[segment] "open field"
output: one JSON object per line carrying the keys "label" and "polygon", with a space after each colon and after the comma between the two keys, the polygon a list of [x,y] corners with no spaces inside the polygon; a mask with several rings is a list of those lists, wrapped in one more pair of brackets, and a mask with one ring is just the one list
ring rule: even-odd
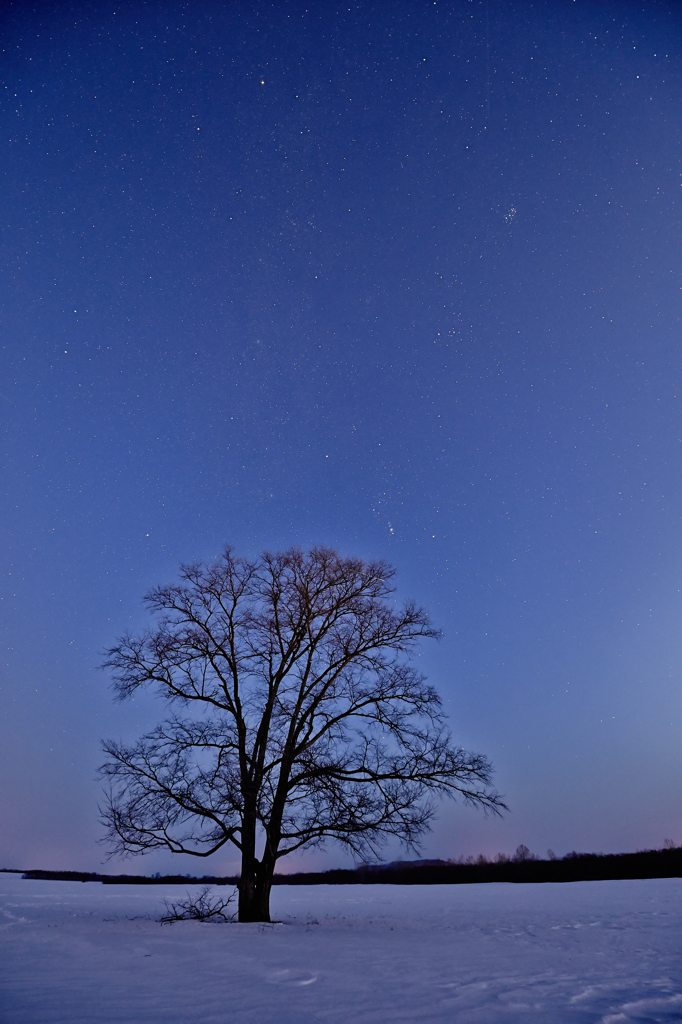
{"label": "open field", "polygon": [[0,875],[0,1014],[3,1024],[201,1024],[233,1021],[266,1024],[432,1022],[475,1024],[669,1022],[682,1020],[682,879],[660,879],[540,885],[278,886],[273,890],[272,908],[281,925],[158,924],[164,897],[177,899],[185,890],[176,886],[126,886],[23,880],[17,875]]}

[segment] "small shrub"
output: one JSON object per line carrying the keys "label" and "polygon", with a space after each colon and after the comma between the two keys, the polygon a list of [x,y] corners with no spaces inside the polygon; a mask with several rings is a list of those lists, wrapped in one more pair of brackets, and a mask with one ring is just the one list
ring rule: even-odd
{"label": "small shrub", "polygon": [[212,886],[208,885],[202,887],[198,895],[193,898],[188,892],[186,899],[175,902],[164,900],[166,913],[160,920],[161,924],[170,924],[177,921],[190,920],[218,923],[232,923],[235,919],[235,914],[226,912],[228,907],[234,900],[236,891],[226,898],[210,895]]}

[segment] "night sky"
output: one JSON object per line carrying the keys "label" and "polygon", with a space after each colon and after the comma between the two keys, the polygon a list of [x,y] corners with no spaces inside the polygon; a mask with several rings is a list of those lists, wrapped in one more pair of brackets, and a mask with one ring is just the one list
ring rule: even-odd
{"label": "night sky", "polygon": [[[430,0],[355,2],[4,3],[1,8],[0,414],[3,428],[0,705],[0,867],[99,869],[105,857],[97,815],[102,737],[133,740],[163,716],[164,705],[151,697],[114,705],[101,655],[122,631],[147,625],[141,598],[152,585],[174,581],[179,562],[214,558],[228,542],[241,554],[318,544],[396,565],[399,599],[413,597],[429,610],[444,639],[423,647],[419,663],[442,695],[456,742],[489,756],[511,812],[499,820],[447,803],[422,852],[431,858],[532,850],[616,852],[682,841],[682,261],[682,6],[677,2]],[[160,854],[127,862],[126,870],[234,871],[238,859],[224,850],[208,862]],[[328,868],[349,862],[334,846],[281,866]]]}

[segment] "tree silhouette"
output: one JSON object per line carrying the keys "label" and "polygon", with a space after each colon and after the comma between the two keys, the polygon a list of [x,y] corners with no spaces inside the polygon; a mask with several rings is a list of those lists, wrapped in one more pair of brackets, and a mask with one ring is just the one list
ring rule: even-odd
{"label": "tree silhouette", "polygon": [[117,697],[124,700],[143,686],[154,685],[170,706],[170,717],[140,740],[128,746],[110,741],[102,744],[109,759],[100,769],[109,784],[102,813],[112,854],[144,853],[158,847],[206,858],[229,843],[240,850],[239,921],[268,921],[270,888],[277,860],[291,852],[335,839],[359,857],[376,856],[388,837],[396,837],[413,850],[434,816],[436,795],[457,796],[497,814],[504,805],[490,785],[492,770],[487,758],[451,746],[438,695],[408,660],[418,640],[437,636],[425,611],[410,602],[399,609],[392,598],[394,569],[383,562],[344,558],[330,549],[292,550],[251,559],[236,558],[229,547],[216,563],[181,566],[180,583],[151,590],[144,599],[151,612],[161,614],[155,626],[138,636],[124,635],[106,654]]}

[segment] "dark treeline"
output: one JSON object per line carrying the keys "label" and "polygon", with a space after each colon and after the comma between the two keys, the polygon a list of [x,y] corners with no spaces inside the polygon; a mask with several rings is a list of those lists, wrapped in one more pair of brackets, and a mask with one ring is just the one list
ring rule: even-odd
{"label": "dark treeline", "polygon": [[190,875],[171,875],[163,876],[159,874],[148,876],[121,874],[117,875],[108,875],[92,872],[30,870],[22,873],[22,879],[55,880],[86,882],[100,882],[106,884],[141,884],[145,885],[192,884],[196,883],[218,885],[237,884],[239,880],[238,876],[204,876],[198,877]]}
{"label": "dark treeline", "polygon": [[274,877],[277,884],[464,884],[496,882],[530,883],[670,877],[682,877],[682,848],[612,855],[572,853],[561,859],[556,858],[544,860],[535,857],[498,859],[490,861],[482,857],[459,863],[444,861],[398,862],[386,865],[362,866],[354,870],[333,870],[322,873],[301,873],[294,875]]}
{"label": "dark treeline", "polygon": [[[551,854],[549,859],[540,859],[521,846],[511,858],[501,855],[491,861],[482,856],[457,862],[438,860],[404,862],[400,861],[382,865],[362,865],[354,869],[334,869],[323,872],[308,872],[274,876],[274,884],[284,885],[339,884],[464,884],[491,882],[535,883],[668,877],[682,877],[682,847],[671,846],[664,849],[621,854],[587,854],[573,852],[560,859]],[[83,872],[32,870],[23,873],[22,878],[100,882],[106,884],[193,884],[236,885],[239,880],[237,876],[152,875],[107,875]]]}

